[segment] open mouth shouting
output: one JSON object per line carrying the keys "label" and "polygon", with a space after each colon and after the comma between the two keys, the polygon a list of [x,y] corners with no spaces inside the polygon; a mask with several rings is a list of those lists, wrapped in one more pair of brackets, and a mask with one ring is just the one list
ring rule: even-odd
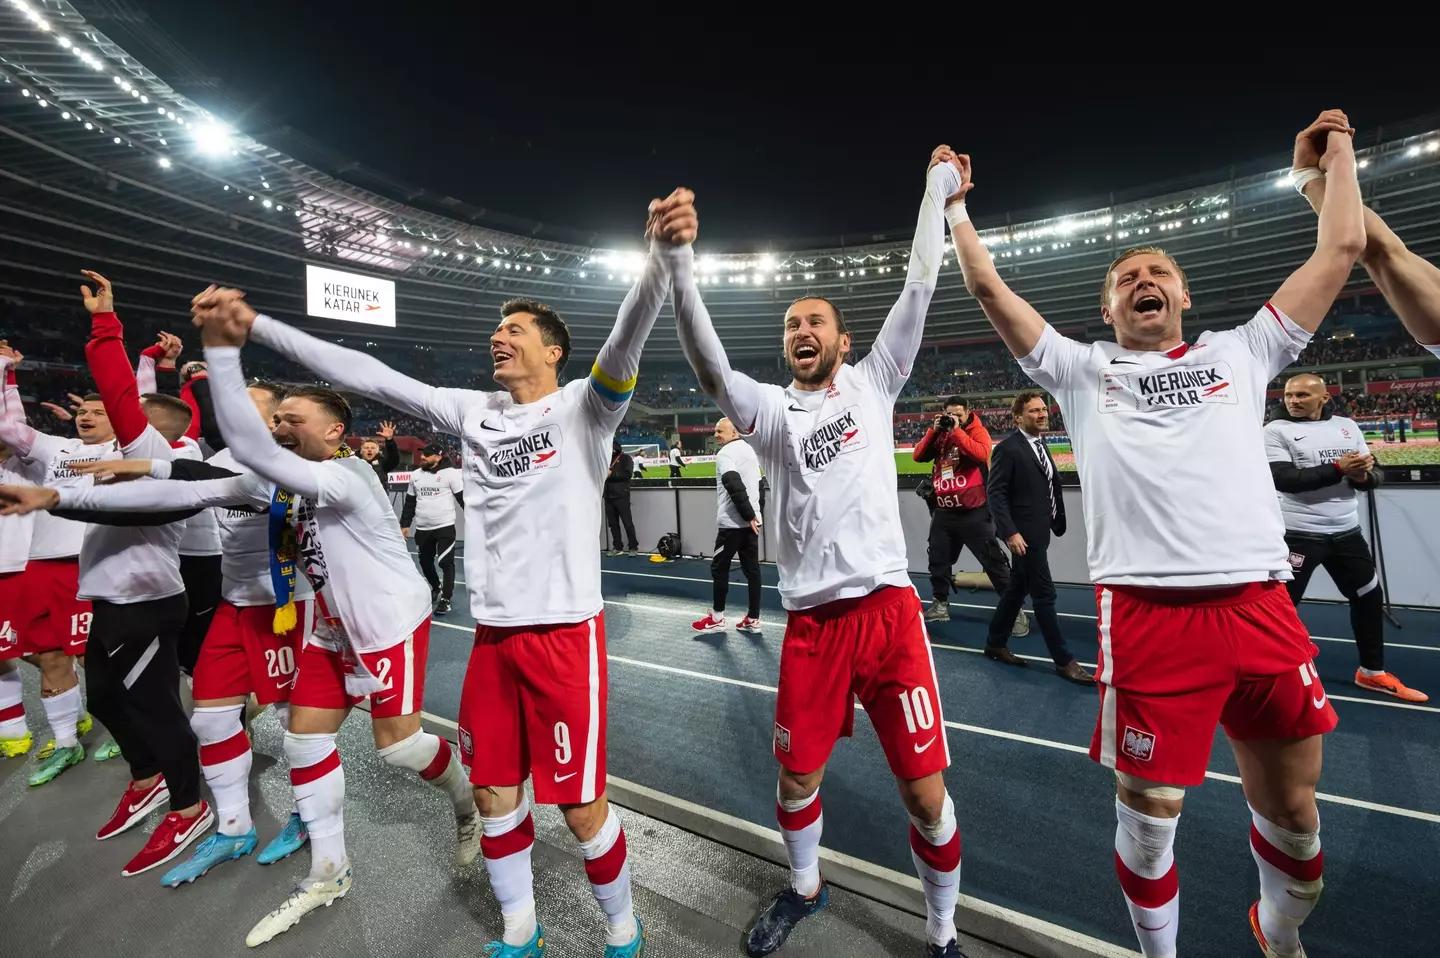
{"label": "open mouth shouting", "polygon": [[514,360],[514,354],[506,350],[497,347],[491,350],[492,359],[496,372],[506,368],[506,364]]}
{"label": "open mouth shouting", "polygon": [[1152,319],[1158,317],[1165,306],[1164,300],[1160,296],[1153,294],[1143,294],[1135,300],[1134,309],[1136,315],[1142,319]]}
{"label": "open mouth shouting", "polygon": [[819,361],[820,353],[818,347],[810,343],[804,343],[794,347],[792,352],[795,369],[806,371],[813,369]]}

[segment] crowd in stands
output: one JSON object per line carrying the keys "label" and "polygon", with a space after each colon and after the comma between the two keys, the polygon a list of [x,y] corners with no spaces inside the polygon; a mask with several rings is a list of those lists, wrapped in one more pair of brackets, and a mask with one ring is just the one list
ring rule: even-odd
{"label": "crowd in stands", "polygon": [[[82,395],[92,390],[83,352],[89,332],[89,317],[80,306],[35,305],[0,299],[0,338],[6,338],[27,357],[21,385],[32,421],[43,430],[68,433],[68,423],[42,402],[69,409],[68,394]],[[922,349],[901,398],[965,396],[1033,388],[1003,347],[998,344]],[[370,352],[399,371],[431,384],[469,388],[495,388],[484,351],[416,346],[408,350],[368,343],[362,334],[339,339],[344,345]],[[1304,367],[1429,357],[1399,328],[1383,328],[1376,334],[1344,339],[1317,338],[1303,353],[1297,365]],[[651,408],[710,409],[688,365],[682,362],[642,363],[635,401]],[[1433,391],[1428,395],[1347,393],[1337,399],[1345,414],[1356,418],[1404,415],[1433,420],[1439,410]],[[397,434],[437,442],[458,455],[458,439],[435,433],[429,424],[407,418],[377,403],[352,396],[356,436],[374,436],[381,422],[394,422]],[[122,315],[132,357],[164,331],[179,334],[188,344],[180,362],[199,357],[198,339],[186,321],[175,319],[159,321],[131,312]],[[245,368],[249,377],[283,383],[312,381],[308,372],[258,345],[247,350]],[[659,421],[636,415],[617,434],[622,443],[664,445],[669,430]],[[779,356],[768,360],[737,360],[737,368],[759,381],[784,385],[790,377]],[[998,409],[980,412],[992,434],[1001,435],[1013,427],[1002,399],[977,401]],[[922,435],[928,421],[899,420],[896,426],[896,442],[912,443]],[[1375,381],[1404,378],[1391,370],[1375,369],[1367,375]],[[179,382],[160,378],[161,391],[178,391]],[[1052,416],[1052,430],[1064,431],[1058,412]],[[1270,388],[1282,388],[1286,376],[1280,376]]]}

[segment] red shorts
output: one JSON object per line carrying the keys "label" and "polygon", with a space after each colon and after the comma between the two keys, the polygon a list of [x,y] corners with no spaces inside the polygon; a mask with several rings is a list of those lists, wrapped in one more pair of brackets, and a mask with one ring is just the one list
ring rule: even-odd
{"label": "red shorts", "polygon": [[[427,616],[412,634],[397,644],[376,652],[360,653],[359,657],[369,671],[384,685],[384,689],[369,696],[371,718],[390,718],[416,713],[422,708],[431,619]],[[291,705],[327,709],[347,709],[359,704],[366,696],[348,696],[344,685],[345,668],[342,654],[328,650],[309,641],[300,651],[296,678],[289,699]]]}
{"label": "red shorts", "polygon": [[273,630],[274,606],[237,607],[223,600],[217,607],[202,644],[194,671],[193,698],[197,701],[216,700],[254,694],[261,705],[289,700],[295,679],[297,653],[309,640],[313,625],[313,602],[297,601],[297,625],[286,635],[276,635]]}
{"label": "red shorts", "polygon": [[860,598],[841,600],[806,610],[790,612],[782,645],[774,737],[774,755],[784,767],[801,775],[816,771],[827,762],[837,738],[853,734],[854,700],[857,696],[870,717],[893,773],[900,779],[919,779],[948,768],[949,754],[932,654],[924,624],[921,603],[913,588],[889,587]]}
{"label": "red shorts", "polygon": [[0,661],[19,657],[22,653],[19,648],[19,626],[23,608],[22,601],[24,586],[23,571],[0,574]]}
{"label": "red shorts", "polygon": [[1339,720],[1319,681],[1312,660],[1318,654],[1282,583],[1268,582],[1214,589],[1192,590],[1097,586],[1098,606],[1100,712],[1089,755],[1101,764],[1147,780],[1174,786],[1194,786],[1203,783],[1217,722],[1231,739],[1303,738],[1333,731]]}
{"label": "red shorts", "polygon": [[0,659],[62,650],[68,656],[84,655],[92,617],[91,602],[77,599],[78,585],[78,559],[56,560],[30,560],[23,572],[6,577],[7,588],[14,603],[0,610],[0,618],[10,617],[10,626],[18,640],[6,643],[0,638]]}
{"label": "red shorts", "polygon": [[481,786],[517,786],[533,775],[534,800],[541,804],[586,804],[606,791],[607,661],[603,613],[577,624],[497,628],[478,625],[464,682],[459,718],[459,736],[463,760],[471,767],[471,783]]}

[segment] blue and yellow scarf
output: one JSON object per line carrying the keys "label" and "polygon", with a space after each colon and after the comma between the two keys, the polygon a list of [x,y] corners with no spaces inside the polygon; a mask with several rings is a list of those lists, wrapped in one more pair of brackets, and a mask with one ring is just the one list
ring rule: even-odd
{"label": "blue and yellow scarf", "polygon": [[[295,504],[298,497],[277,486],[273,493],[269,511],[269,526],[270,574],[276,605],[272,628],[276,635],[285,635],[294,628],[297,622],[297,610],[294,599],[299,557],[299,540],[295,519]],[[351,457],[354,451],[343,443],[330,458],[337,459]]]}

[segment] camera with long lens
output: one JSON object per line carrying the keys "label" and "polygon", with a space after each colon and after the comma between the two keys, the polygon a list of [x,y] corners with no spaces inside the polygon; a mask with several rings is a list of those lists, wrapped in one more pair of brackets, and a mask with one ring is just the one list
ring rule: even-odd
{"label": "camera with long lens", "polygon": [[948,432],[954,430],[957,424],[955,418],[947,414],[942,414],[937,421],[937,428],[944,432]]}

